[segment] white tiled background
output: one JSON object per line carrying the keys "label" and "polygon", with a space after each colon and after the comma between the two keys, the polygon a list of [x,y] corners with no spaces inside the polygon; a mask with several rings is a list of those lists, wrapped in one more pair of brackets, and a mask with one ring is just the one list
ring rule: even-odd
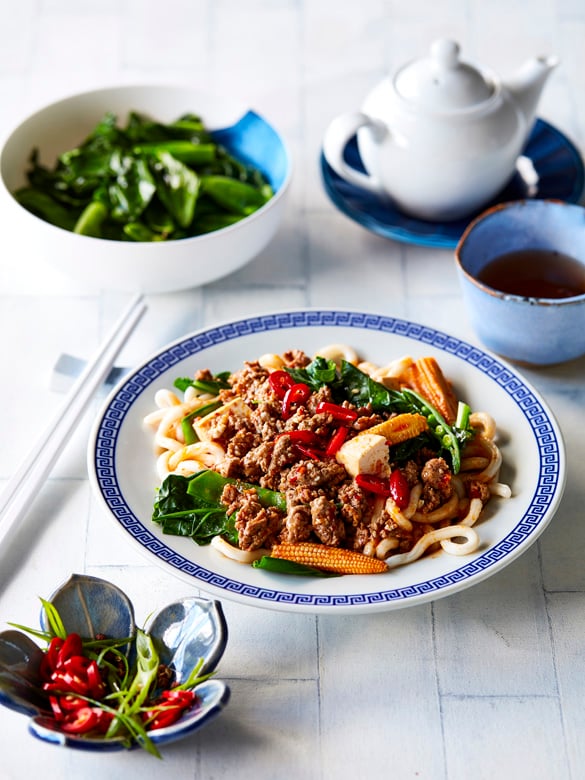
{"label": "white tiled background", "polygon": [[[376,778],[575,780],[585,777],[585,697],[584,436],[585,360],[525,375],[543,394],[560,421],[568,452],[568,488],[554,523],[535,546],[498,576],[447,600],[385,615],[348,617],[289,615],[224,603],[231,639],[220,669],[232,688],[232,700],[222,717],[192,739],[169,747],[162,764],[139,752],[101,756],[74,753],[40,743],[27,735],[25,718],[0,710],[0,780],[32,778],[154,778],[166,773],[177,778],[315,779]],[[340,215],[327,200],[321,185],[318,162],[322,131],[337,113],[358,106],[365,93],[389,70],[424,51],[435,36],[457,37],[467,55],[506,75],[531,55],[557,52],[563,61],[546,88],[539,112],[585,150],[585,6],[582,0],[410,0],[406,2],[375,0],[164,0],[0,0],[0,135],[4,136],[27,113],[56,98],[100,86],[141,82],[183,83],[239,96],[272,120],[285,136],[295,159],[295,174],[285,223],[271,245],[243,271],[201,289],[149,298],[149,311],[120,359],[133,365],[169,341],[203,325],[263,311],[321,305],[371,310],[424,322],[475,342],[462,306],[451,252],[393,243],[369,233]],[[2,377],[0,384],[0,482],[9,477],[62,397],[50,389],[51,368],[61,351],[87,357],[93,352],[125,303],[124,295],[83,290],[28,256],[0,211],[0,334]],[[135,603],[138,618],[185,591],[185,585],[153,567],[111,530],[90,494],[85,465],[85,445],[98,398],[0,561],[0,620],[36,624],[38,601],[75,570],[106,577],[123,587]]]}

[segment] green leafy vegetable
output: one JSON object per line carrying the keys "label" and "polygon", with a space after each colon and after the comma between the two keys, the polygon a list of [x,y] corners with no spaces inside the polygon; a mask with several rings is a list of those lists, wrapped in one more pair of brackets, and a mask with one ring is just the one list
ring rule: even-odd
{"label": "green leafy vegetable", "polygon": [[72,232],[77,222],[78,216],[78,211],[70,211],[64,206],[45,192],[30,187],[19,190],[16,194],[16,198],[23,207],[40,218],[57,226]]}
{"label": "green leafy vegetable", "polygon": [[32,150],[27,185],[13,194],[22,206],[42,219],[62,228],[84,235],[107,239],[148,242],[177,239],[206,233],[231,225],[258,209],[272,197],[273,192],[260,170],[234,159],[221,145],[215,143],[199,116],[188,114],[169,124],[160,123],[131,111],[125,128],[119,127],[114,113],[107,113],[80,145],[61,154],[52,170],[40,164],[37,148]]}
{"label": "green leafy vegetable", "polygon": [[227,517],[225,509],[218,501],[211,502],[187,492],[188,486],[193,477],[184,477],[180,475],[170,474],[164,481],[159,490],[152,517],[153,521],[160,524],[164,533],[179,536],[190,536],[197,544],[204,545],[209,544],[212,538],[217,535],[222,535],[233,541],[238,540],[233,521]]}
{"label": "green leafy vegetable", "polygon": [[286,512],[286,498],[283,494],[231,478],[223,477],[212,470],[204,470],[188,477],[172,474],[167,476],[159,489],[153,512],[152,520],[160,524],[164,533],[182,536],[190,536],[198,545],[208,545],[214,536],[220,535],[237,546],[238,536],[235,526],[235,517],[226,515],[226,507],[220,503],[221,495],[226,484],[234,484],[241,490],[256,489],[260,503],[264,506],[271,506]]}
{"label": "green leafy vegetable", "polygon": [[151,159],[151,167],[156,184],[156,191],[161,201],[171,215],[181,227],[187,228],[193,220],[200,183],[197,174],[186,165],[167,152],[155,152]]}
{"label": "green leafy vegetable", "polygon": [[297,383],[306,383],[314,393],[321,387],[325,385],[331,387],[335,395],[335,389],[342,393],[342,386],[341,379],[338,375],[336,365],[334,361],[318,356],[316,356],[309,365],[304,368],[292,368],[286,369]]}

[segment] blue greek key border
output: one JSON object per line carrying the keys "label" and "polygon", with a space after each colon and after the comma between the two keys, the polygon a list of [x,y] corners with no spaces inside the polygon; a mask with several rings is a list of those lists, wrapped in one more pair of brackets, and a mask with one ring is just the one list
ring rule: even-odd
{"label": "blue greek key border", "polygon": [[[555,427],[539,399],[520,377],[493,357],[474,346],[429,327],[403,320],[374,314],[331,310],[306,310],[263,315],[225,324],[196,333],[162,351],[129,378],[110,401],[98,426],[94,458],[97,483],[108,507],[122,527],[147,550],[164,562],[199,581],[200,586],[210,585],[232,594],[274,604],[322,607],[367,606],[398,602],[435,593],[482,573],[515,551],[538,529],[561,486],[562,445],[557,438]],[[476,368],[499,384],[514,401],[530,425],[538,446],[540,465],[538,483],[531,503],[513,531],[498,543],[476,559],[443,576],[398,589],[354,595],[310,595],[260,588],[221,576],[198,565],[173,551],[147,529],[130,510],[118,485],[115,465],[118,434],[125,416],[135,401],[153,381],[174,365],[214,345],[259,332],[317,326],[349,327],[389,333],[413,339],[455,356]]]}

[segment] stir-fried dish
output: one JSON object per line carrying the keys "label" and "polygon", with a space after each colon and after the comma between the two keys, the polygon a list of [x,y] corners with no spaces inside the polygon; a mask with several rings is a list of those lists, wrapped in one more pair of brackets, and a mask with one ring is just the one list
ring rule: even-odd
{"label": "stir-fried dish", "polygon": [[295,572],[377,573],[418,559],[431,548],[457,555],[469,554],[479,548],[480,538],[474,527],[491,496],[510,497],[510,488],[498,481],[502,458],[496,442],[496,424],[489,414],[472,410],[457,395],[434,357],[402,357],[382,367],[361,360],[347,345],[329,345],[312,358],[298,349],[245,362],[239,370],[215,375],[207,369],[198,370],[192,378],[177,378],[174,390],[160,390],[154,399],[158,408],[145,418],[146,424],[153,427],[160,483],[152,516],[165,533],[190,536],[199,544],[208,544],[235,560],[278,571]]}

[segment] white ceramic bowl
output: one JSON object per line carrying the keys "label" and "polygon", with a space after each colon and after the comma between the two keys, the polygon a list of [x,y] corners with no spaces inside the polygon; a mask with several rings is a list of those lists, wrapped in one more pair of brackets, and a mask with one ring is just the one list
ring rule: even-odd
{"label": "white ceramic bowl", "polygon": [[[187,87],[144,85],[100,89],[65,98],[38,111],[21,123],[7,138],[0,154],[0,199],[12,230],[22,236],[23,248],[86,286],[98,289],[159,293],[200,286],[233,272],[255,257],[272,239],[280,224],[291,176],[291,160],[284,141],[270,124],[243,103]],[[170,122],[187,113],[197,113],[212,132],[227,129],[220,139],[233,154],[261,169],[276,193],[262,208],[234,225],[196,237],[153,243],[114,241],[75,234],[46,222],[24,209],[10,194],[26,183],[26,173],[32,148],[39,148],[41,164],[52,167],[59,154],[80,144],[106,112],[114,112],[122,124],[130,111],[137,111],[162,122]]]}

